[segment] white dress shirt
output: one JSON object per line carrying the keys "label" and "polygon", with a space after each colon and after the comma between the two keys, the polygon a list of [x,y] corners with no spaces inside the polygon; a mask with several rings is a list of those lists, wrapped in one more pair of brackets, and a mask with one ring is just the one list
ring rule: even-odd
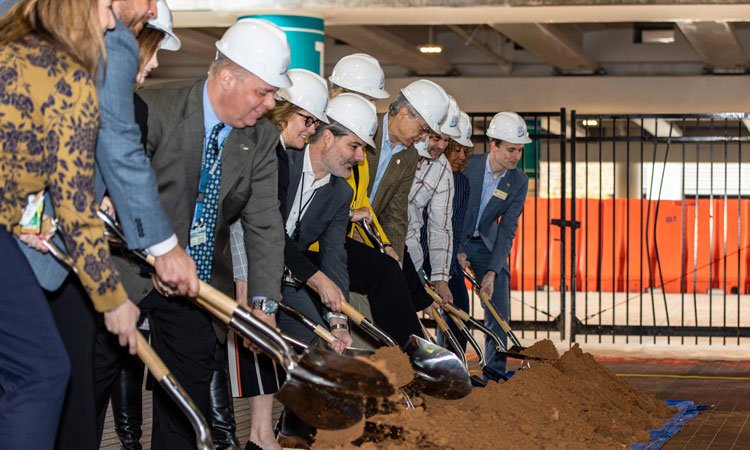
{"label": "white dress shirt", "polygon": [[287,235],[293,238],[297,220],[301,221],[305,214],[316,190],[321,187],[329,183],[331,176],[329,172],[319,180],[315,181],[315,175],[312,168],[309,153],[309,145],[304,149],[303,169],[293,202],[289,207],[290,210],[286,224],[286,229]]}

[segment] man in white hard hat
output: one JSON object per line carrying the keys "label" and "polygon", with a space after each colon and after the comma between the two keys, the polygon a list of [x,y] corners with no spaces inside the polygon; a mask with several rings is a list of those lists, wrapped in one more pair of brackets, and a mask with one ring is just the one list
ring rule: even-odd
{"label": "man in white hard hat", "polygon": [[345,92],[356,93],[373,102],[382,99],[387,99],[390,95],[384,88],[384,73],[377,59],[367,54],[361,53],[356,53],[342,58],[338,61],[329,77],[331,96],[332,97]]}
{"label": "man in white hard hat", "polygon": [[[209,66],[208,79],[151,86],[139,92],[149,108],[147,152],[156,175],[160,196],[180,241],[194,260],[201,279],[229,296],[234,292],[231,256],[229,250],[229,223],[241,219],[247,253],[262,255],[248,263],[248,294],[257,298],[279,300],[284,240],[277,196],[277,166],[275,150],[279,137],[276,127],[261,116],[275,104],[274,95],[277,89],[291,86],[287,73],[291,53],[284,32],[269,21],[245,18],[229,28],[217,43],[217,59]],[[214,331],[210,316],[169,286],[157,282],[157,289],[150,292],[140,303],[141,310],[150,314],[150,324],[159,340],[159,354],[205,417],[209,414],[209,382],[214,366],[214,349],[217,337],[226,339],[222,329]],[[183,449],[195,446],[195,434],[163,391],[157,390],[154,396],[154,428],[152,449]],[[252,314],[275,327],[275,316],[257,308]]]}
{"label": "man in white hard hat", "polygon": [[[457,259],[464,268],[471,266],[481,286],[481,292],[489,296],[492,302],[503,318],[507,319],[509,312],[509,285],[510,273],[507,261],[515,234],[519,217],[522,212],[528,188],[528,178],[517,166],[522,157],[525,145],[531,142],[524,119],[514,112],[500,112],[494,116],[486,131],[489,142],[489,153],[470,156],[464,173],[470,181],[470,195],[461,236],[461,242]],[[506,358],[498,355],[492,343],[486,342],[485,347],[486,367],[485,376],[496,378],[505,374]],[[507,337],[490,313],[485,313],[485,324],[505,341]]]}
{"label": "man in white hard hat", "polygon": [[445,301],[452,302],[452,295],[448,285],[450,264],[453,250],[452,206],[454,193],[452,171],[449,163],[443,154],[448,145],[450,138],[459,136],[458,126],[460,110],[455,99],[449,95],[450,102],[447,114],[440,128],[440,133],[431,132],[427,140],[415,145],[420,156],[420,160],[409,195],[408,216],[408,229],[406,237],[406,246],[416,269],[421,271],[426,257],[423,253],[420,238],[425,216],[427,216],[427,237],[431,267],[430,273],[425,273],[434,284],[438,295]]}

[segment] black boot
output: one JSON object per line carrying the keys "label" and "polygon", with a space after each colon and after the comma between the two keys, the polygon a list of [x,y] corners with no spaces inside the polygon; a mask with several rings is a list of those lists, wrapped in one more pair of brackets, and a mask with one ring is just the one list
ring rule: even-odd
{"label": "black boot", "polygon": [[229,394],[229,385],[227,363],[227,353],[226,345],[222,345],[217,342],[215,356],[215,367],[211,377],[210,388],[210,405],[209,416],[207,419],[213,440],[217,450],[225,449],[240,445],[235,435],[236,428],[235,424],[232,399]]}
{"label": "black boot", "polygon": [[142,433],[141,427],[142,423],[142,386],[144,370],[144,364],[136,357],[129,357],[123,366],[112,388],[111,403],[116,434],[120,441],[122,450],[142,450],[140,440]]}

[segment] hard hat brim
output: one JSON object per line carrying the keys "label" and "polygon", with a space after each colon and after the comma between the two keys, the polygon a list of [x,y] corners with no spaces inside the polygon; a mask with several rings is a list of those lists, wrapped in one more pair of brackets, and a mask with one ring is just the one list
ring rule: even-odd
{"label": "hard hat brim", "polygon": [[459,144],[466,147],[472,147],[474,146],[473,142],[469,139],[458,137],[452,137],[453,140]]}

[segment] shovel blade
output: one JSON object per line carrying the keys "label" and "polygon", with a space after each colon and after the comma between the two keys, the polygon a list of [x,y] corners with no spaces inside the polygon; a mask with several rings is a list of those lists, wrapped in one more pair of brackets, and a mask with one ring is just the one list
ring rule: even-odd
{"label": "shovel blade", "polygon": [[446,349],[412,334],[404,350],[409,357],[417,376],[411,385],[425,394],[446,399],[458,399],[467,396],[471,391],[472,386],[469,373],[455,354]]}
{"label": "shovel blade", "polygon": [[337,392],[335,393],[321,388],[315,385],[288,375],[286,381],[276,396],[278,400],[292,411],[305,422],[317,428],[331,430],[345,429],[354,425],[362,419],[364,414],[364,399],[360,397]]}
{"label": "shovel blade", "polygon": [[326,348],[318,346],[311,346],[302,353],[298,362],[300,366],[310,372],[321,376],[341,387],[345,393],[371,397],[387,397],[394,394],[395,390],[385,375],[373,365],[361,360],[339,354]]}

